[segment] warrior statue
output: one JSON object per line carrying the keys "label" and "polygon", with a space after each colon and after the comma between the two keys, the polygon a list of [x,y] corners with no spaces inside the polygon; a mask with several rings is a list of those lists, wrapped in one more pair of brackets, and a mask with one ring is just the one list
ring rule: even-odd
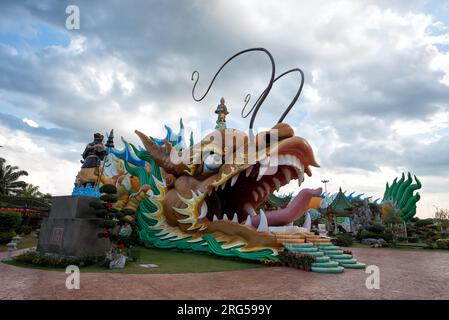
{"label": "warrior statue", "polygon": [[95,187],[99,182],[100,170],[100,164],[101,162],[107,154],[107,152],[104,147],[103,142],[104,136],[99,133],[94,133],[94,141],[88,144],[85,149],[82,155],[83,160],[81,160],[82,165],[81,169],[76,176],[75,187],[81,187],[85,186],[90,185]]}
{"label": "warrior statue", "polygon": [[215,111],[215,112],[218,116],[215,129],[225,129],[226,127],[226,115],[230,113],[227,111],[227,107],[225,104],[225,100],[223,97],[220,99],[220,103],[217,107]]}

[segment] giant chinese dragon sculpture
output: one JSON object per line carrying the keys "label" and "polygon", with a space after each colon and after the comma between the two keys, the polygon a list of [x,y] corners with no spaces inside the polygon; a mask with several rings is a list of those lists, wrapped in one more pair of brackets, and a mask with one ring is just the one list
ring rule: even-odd
{"label": "giant chinese dragon sculpture", "polygon": [[[195,70],[191,79],[197,78],[191,94],[196,101],[201,101],[207,94],[218,74],[229,61],[242,54],[253,51],[263,52],[270,58],[272,69],[269,84],[246,115],[252,114],[248,133],[236,129],[222,128],[215,130],[195,144],[191,136],[189,146],[184,141],[184,130],[181,119],[181,131],[176,135],[168,126],[166,139],[153,138],[140,131],[135,131],[144,147],[137,147],[123,139],[124,149],[108,148],[100,183],[116,185],[118,190],[118,208],[132,205],[136,212],[140,238],[146,245],[161,248],[174,248],[213,253],[222,256],[231,256],[254,260],[275,259],[279,251],[284,250],[283,243],[288,239],[292,242],[330,242],[303,230],[291,224],[307,211],[311,198],[321,195],[322,189],[302,189],[287,207],[269,212],[256,212],[256,208],[273,192],[295,179],[301,185],[306,175],[312,176],[311,167],[318,167],[312,148],[305,139],[297,136],[291,126],[282,122],[300,95],[305,80],[301,69],[292,69],[276,77],[274,62],[270,53],[261,47],[242,51],[229,59],[217,72],[202,98],[195,98],[194,91],[200,75]],[[257,112],[276,81],[283,76],[293,72],[301,73],[301,82],[296,95],[277,123],[268,131],[253,134],[253,125]],[[273,169],[270,158],[277,153],[277,165]],[[182,154],[181,161],[175,161],[173,156]],[[230,136],[233,142],[230,146],[225,142]],[[245,108],[251,98],[247,94]],[[244,161],[228,161],[239,157]],[[273,140],[267,139],[273,135],[278,138]]]}

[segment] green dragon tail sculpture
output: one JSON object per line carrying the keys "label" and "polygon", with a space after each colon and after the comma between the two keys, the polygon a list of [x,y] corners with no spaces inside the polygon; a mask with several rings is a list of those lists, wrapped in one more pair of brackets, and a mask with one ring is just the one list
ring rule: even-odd
{"label": "green dragon tail sculpture", "polygon": [[[383,202],[392,206],[395,211],[400,212],[401,219],[404,221],[409,221],[416,213],[416,203],[420,200],[420,196],[419,192],[413,193],[422,187],[421,183],[415,175],[413,177],[409,172],[407,175],[407,180],[404,173],[402,173],[401,179],[395,178],[391,185],[387,182],[385,191],[384,193]],[[413,178],[414,178],[416,183],[413,183]]]}

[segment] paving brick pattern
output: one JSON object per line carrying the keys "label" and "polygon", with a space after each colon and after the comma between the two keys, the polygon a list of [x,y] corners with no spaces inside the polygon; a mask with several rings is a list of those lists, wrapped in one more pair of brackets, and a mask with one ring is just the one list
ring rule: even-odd
{"label": "paving brick pattern", "polygon": [[[449,299],[449,253],[428,251],[401,251],[385,249],[350,248],[355,257],[368,265],[376,264],[380,269],[380,290],[367,290],[365,284],[367,276],[364,270],[346,270],[341,274],[322,274],[281,267],[262,268],[236,271],[192,274],[163,274],[146,275],[87,273],[81,273],[81,290],[69,290],[65,288],[66,273],[58,271],[47,271],[16,267],[0,263],[0,299]],[[6,253],[1,253],[0,258],[4,257]]]}

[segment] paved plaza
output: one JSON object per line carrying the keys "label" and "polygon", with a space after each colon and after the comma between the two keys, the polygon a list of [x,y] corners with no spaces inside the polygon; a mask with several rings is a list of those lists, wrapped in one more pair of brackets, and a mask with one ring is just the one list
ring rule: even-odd
{"label": "paved plaza", "polygon": [[[17,267],[0,263],[0,299],[250,299],[431,299],[449,299],[449,253],[434,251],[407,251],[386,249],[350,248],[355,257],[368,265],[377,265],[380,269],[380,289],[368,290],[364,284],[368,275],[362,270],[347,270],[342,274],[322,274],[281,267],[272,267],[223,272],[179,274],[138,274],[81,273],[80,290],[69,290],[65,288],[66,273],[59,271],[47,271]],[[6,253],[1,253],[0,257],[4,257]]]}

